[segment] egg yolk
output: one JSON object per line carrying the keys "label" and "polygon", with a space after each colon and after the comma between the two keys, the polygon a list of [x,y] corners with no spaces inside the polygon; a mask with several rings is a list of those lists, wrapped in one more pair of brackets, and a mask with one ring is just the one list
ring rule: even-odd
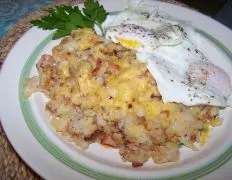
{"label": "egg yolk", "polygon": [[141,43],[135,40],[121,38],[117,37],[116,39],[121,43],[125,45],[133,48],[134,47],[140,46],[141,44]]}

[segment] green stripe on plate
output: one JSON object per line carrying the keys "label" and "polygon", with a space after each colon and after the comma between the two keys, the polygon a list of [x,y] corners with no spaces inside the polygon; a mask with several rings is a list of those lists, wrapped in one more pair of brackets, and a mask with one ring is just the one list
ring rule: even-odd
{"label": "green stripe on plate", "polygon": [[[98,179],[130,179],[130,178],[114,174],[110,174],[99,172],[94,169],[87,166],[79,163],[62,150],[48,138],[37,122],[37,121],[33,113],[31,108],[30,103],[24,96],[23,89],[23,83],[25,79],[29,77],[29,73],[30,73],[33,66],[40,53],[43,49],[51,40],[53,34],[51,34],[43,40],[30,55],[25,64],[21,73],[19,85],[19,99],[21,107],[22,112],[25,120],[31,132],[34,136],[39,142],[50,154],[63,163],[74,170],[93,178]],[[157,178],[159,179],[166,180],[173,179],[171,180],[191,179],[195,179],[205,175],[213,171],[221,166],[229,160],[232,156],[232,144],[228,149],[210,162],[210,163],[192,170],[190,172],[182,173],[178,175],[169,177]],[[198,29],[197,28],[197,32],[201,34],[207,38],[215,44],[226,54],[227,54],[230,59],[232,59],[232,53],[221,43],[216,39],[207,33],[202,30]],[[153,178],[145,178],[148,179],[158,179],[155,177]],[[136,179],[140,179],[143,177],[139,177]]]}

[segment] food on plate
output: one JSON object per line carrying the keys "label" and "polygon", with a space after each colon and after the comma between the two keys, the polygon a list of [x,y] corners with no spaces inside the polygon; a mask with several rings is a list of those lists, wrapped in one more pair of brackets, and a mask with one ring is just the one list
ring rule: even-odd
{"label": "food on plate", "polygon": [[131,162],[133,167],[140,167],[151,157],[156,164],[179,161],[180,155],[179,147],[181,143],[195,152],[206,143],[210,128],[221,125],[221,120],[219,116],[219,109],[228,106],[227,100],[231,93],[231,86],[229,77],[221,68],[213,64],[196,46],[193,41],[194,37],[194,30],[184,23],[158,11],[146,11],[140,6],[112,15],[108,15],[101,27],[101,31],[96,27],[94,32],[93,28],[84,28],[72,31],[71,35],[62,39],[60,44],[54,47],[51,54],[43,54],[37,65],[38,77],[33,77],[26,81],[25,92],[28,97],[35,92],[43,92],[49,99],[46,105],[46,110],[51,114],[51,123],[55,131],[74,142],[82,149],[86,149],[92,143],[96,142],[119,150],[119,153],[124,161]]}
{"label": "food on plate", "polygon": [[219,108],[205,105],[189,107],[182,104],[174,103],[163,103],[162,98],[157,88],[156,81],[147,69],[146,64],[136,60],[136,52],[98,36],[91,29],[82,29],[73,32],[71,36],[64,38],[60,44],[54,48],[51,55],[43,55],[37,65],[39,73],[39,81],[38,90],[44,93],[50,99],[45,108],[51,115],[52,119],[51,123],[55,130],[67,137],[71,137],[76,144],[83,149],[87,148],[90,143],[97,142],[119,149],[119,152],[125,161],[132,162],[133,166],[143,165],[151,156],[156,163],[162,163],[179,160],[179,155],[178,145],[182,143],[194,150],[198,149],[194,146],[194,142],[201,142],[205,141],[201,134],[207,131],[210,125],[221,124],[218,115]]}

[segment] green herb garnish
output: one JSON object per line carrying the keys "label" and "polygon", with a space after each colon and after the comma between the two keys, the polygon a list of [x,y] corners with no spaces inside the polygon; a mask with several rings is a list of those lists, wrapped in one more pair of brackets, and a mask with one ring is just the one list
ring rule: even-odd
{"label": "green herb garnish", "polygon": [[52,39],[56,39],[69,35],[74,30],[80,28],[90,28],[94,29],[94,25],[97,25],[101,30],[103,34],[103,30],[101,26],[105,19],[108,14],[102,5],[100,5],[97,1],[93,0],[86,0],[84,3],[83,13],[79,10],[78,6],[70,6],[64,5],[62,6],[58,6],[54,8],[49,8],[45,10],[49,13],[49,14],[41,19],[42,20],[35,20],[31,21],[31,23],[39,28],[41,28],[45,30],[51,30],[56,29],[56,31],[53,36]]}
{"label": "green herb garnish", "polygon": [[178,146],[178,148],[181,148],[185,145],[183,143],[179,143]]}

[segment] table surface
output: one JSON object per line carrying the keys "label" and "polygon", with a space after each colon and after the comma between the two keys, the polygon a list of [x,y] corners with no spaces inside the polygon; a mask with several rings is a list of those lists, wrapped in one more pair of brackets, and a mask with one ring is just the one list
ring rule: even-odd
{"label": "table surface", "polygon": [[[0,0],[0,63],[4,60],[8,52],[20,36],[30,27],[28,21],[26,22],[18,23],[10,30],[11,25],[16,23],[20,19],[25,19],[29,13],[38,10],[38,9],[47,5],[53,3],[59,4],[61,2],[76,1],[74,0]],[[10,145],[7,139],[2,130],[0,124],[0,148],[0,166],[0,179],[40,179],[40,177],[33,172],[18,156]],[[179,0],[178,1],[186,3],[187,5],[197,9],[202,12],[212,16],[214,18],[232,29],[232,0],[227,0],[227,2],[220,7],[217,11],[212,11],[209,9],[204,9],[205,5],[204,3],[209,0],[200,1],[204,4],[198,4],[195,2],[200,0]],[[20,23],[23,27],[20,31]],[[216,6],[208,3],[210,9],[210,5]],[[168,1],[173,1],[171,0],[165,0]],[[27,25],[27,27],[24,26]]]}

